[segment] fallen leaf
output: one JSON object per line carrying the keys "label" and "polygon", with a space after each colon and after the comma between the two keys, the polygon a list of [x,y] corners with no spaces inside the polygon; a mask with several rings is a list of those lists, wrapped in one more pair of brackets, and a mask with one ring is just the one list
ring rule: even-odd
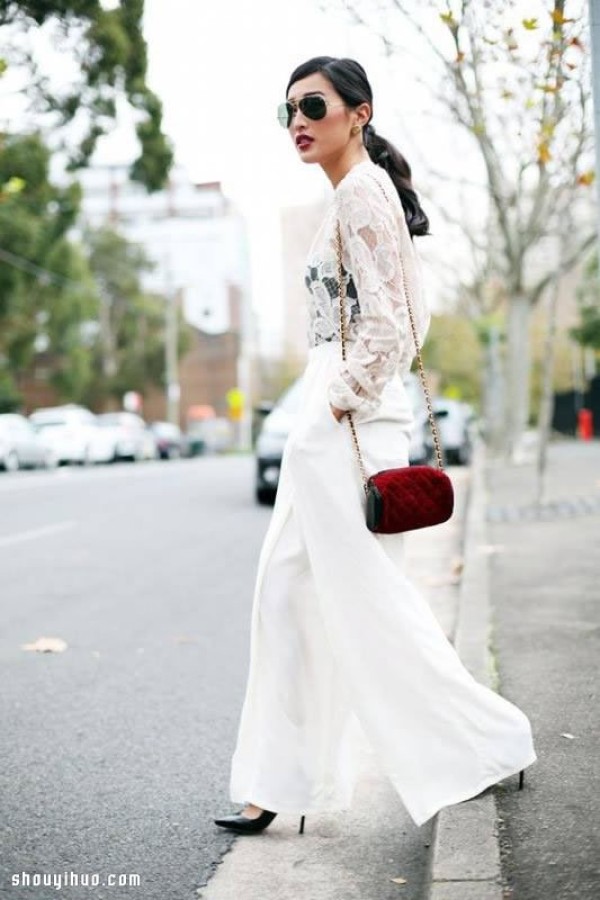
{"label": "fallen leaf", "polygon": [[40,637],[35,641],[30,643],[22,644],[21,648],[28,651],[47,652],[62,652],[66,649],[68,645],[63,639],[51,637]]}

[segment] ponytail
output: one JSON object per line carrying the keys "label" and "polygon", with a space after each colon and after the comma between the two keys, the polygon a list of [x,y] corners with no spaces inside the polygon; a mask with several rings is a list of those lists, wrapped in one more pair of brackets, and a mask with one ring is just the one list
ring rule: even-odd
{"label": "ponytail", "polygon": [[412,185],[412,174],[410,166],[404,157],[393,144],[375,132],[374,127],[369,123],[363,130],[365,147],[372,161],[386,170],[398,192],[404,211],[410,235],[424,236],[429,234],[429,219],[421,207],[416,193]]}

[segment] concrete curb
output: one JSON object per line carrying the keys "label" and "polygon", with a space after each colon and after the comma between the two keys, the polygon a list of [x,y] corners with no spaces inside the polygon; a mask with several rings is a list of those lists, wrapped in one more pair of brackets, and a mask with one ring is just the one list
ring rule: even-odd
{"label": "concrete curb", "polygon": [[[442,809],[437,815],[434,826],[429,900],[503,900],[495,798],[489,790],[480,797]],[[488,645],[491,627],[488,542],[486,521],[485,446],[479,441],[474,452],[464,535],[463,566],[454,645],[466,667],[477,680],[488,686],[493,687],[493,673]]]}

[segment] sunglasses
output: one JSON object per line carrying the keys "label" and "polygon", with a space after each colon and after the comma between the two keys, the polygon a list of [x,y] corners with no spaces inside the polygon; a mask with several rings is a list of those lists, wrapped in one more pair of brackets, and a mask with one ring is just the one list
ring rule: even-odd
{"label": "sunglasses", "polygon": [[332,104],[326,101],[322,96],[316,95],[310,95],[302,98],[298,101],[285,101],[278,105],[277,112],[277,118],[282,127],[289,128],[296,110],[299,108],[303,115],[307,118],[314,121],[322,119],[326,116],[327,108],[333,108],[347,105],[343,103],[339,104]]}

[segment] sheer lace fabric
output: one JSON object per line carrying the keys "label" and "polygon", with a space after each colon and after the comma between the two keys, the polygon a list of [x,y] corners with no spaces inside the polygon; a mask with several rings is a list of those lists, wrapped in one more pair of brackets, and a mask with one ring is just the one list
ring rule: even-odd
{"label": "sheer lace fabric", "polygon": [[308,343],[311,348],[325,341],[341,341],[339,314],[339,293],[335,237],[336,217],[340,221],[342,244],[342,272],[346,290],[345,318],[347,358],[328,386],[328,399],[336,407],[357,412],[359,419],[369,416],[379,407],[382,391],[394,374],[408,371],[416,353],[408,312],[405,291],[409,294],[419,340],[421,345],[430,324],[430,315],[423,295],[420,260],[411,239],[400,199],[388,173],[368,159],[352,168],[335,188],[333,198],[307,256],[305,283],[309,290]]}

